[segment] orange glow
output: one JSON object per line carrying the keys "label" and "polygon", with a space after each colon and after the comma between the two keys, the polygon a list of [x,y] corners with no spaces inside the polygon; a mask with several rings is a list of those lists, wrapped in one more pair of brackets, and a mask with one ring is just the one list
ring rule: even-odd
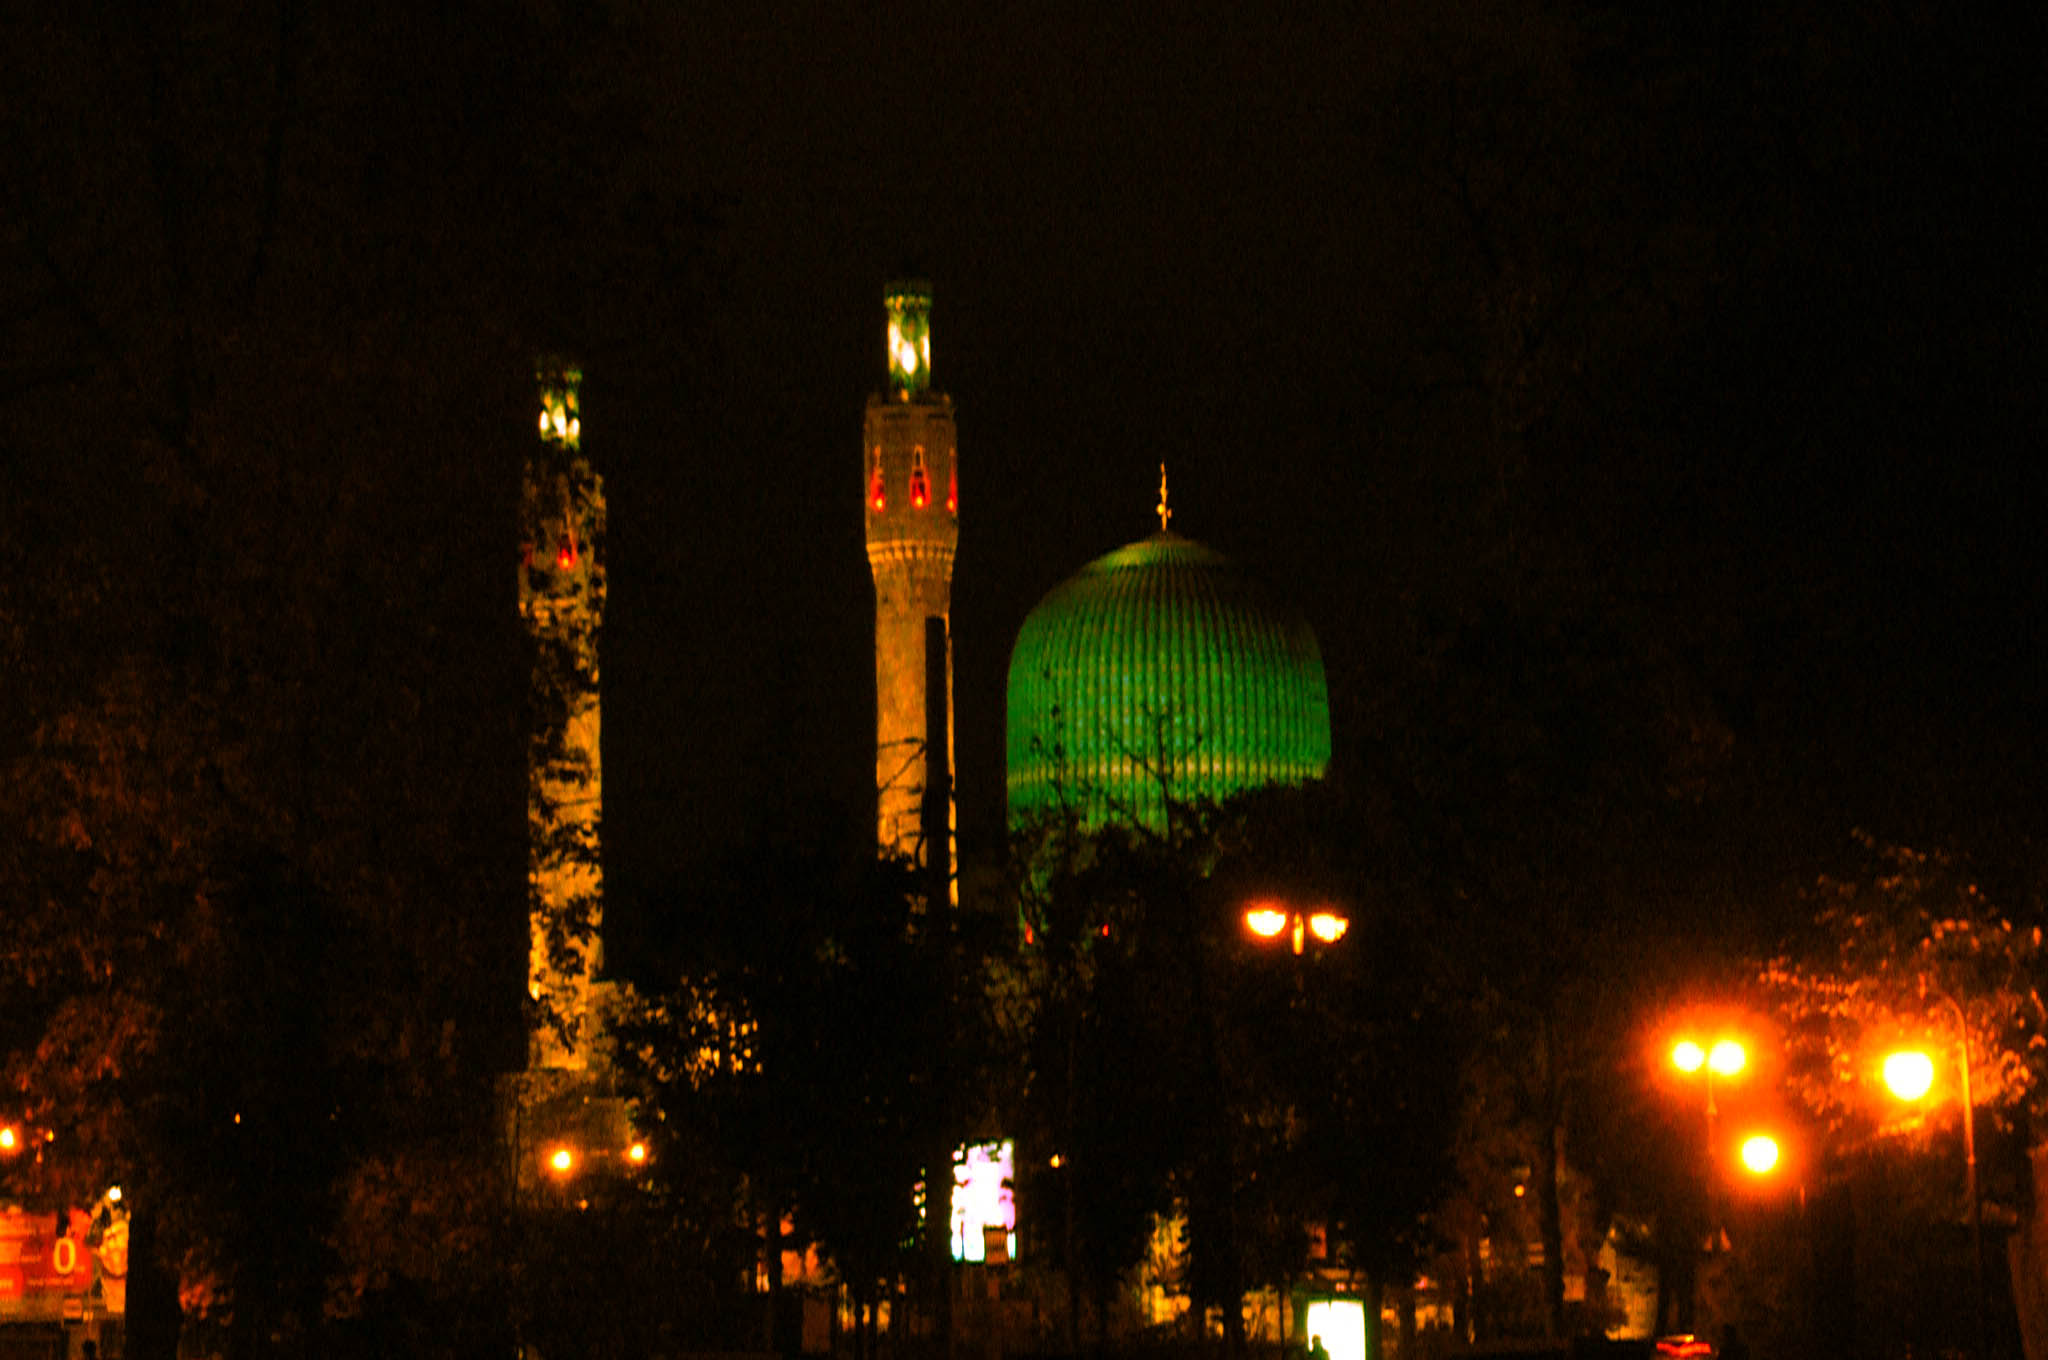
{"label": "orange glow", "polygon": [[1766,1134],[1753,1134],[1743,1140],[1738,1153],[1742,1164],[1751,1174],[1764,1175],[1775,1169],[1781,1159],[1781,1149],[1776,1139]]}
{"label": "orange glow", "polygon": [[1272,908],[1255,908],[1245,911],[1244,918],[1245,927],[1260,938],[1274,938],[1287,927],[1288,917],[1286,913]]}
{"label": "orange glow", "polygon": [[574,1169],[575,1158],[572,1150],[566,1146],[557,1146],[549,1153],[546,1165],[556,1175],[566,1175]]}
{"label": "orange glow", "polygon": [[0,1126],[0,1152],[13,1152],[17,1150],[19,1145],[19,1136],[15,1128],[11,1126]]}
{"label": "orange glow", "polygon": [[1934,1074],[1933,1062],[1928,1054],[1918,1051],[1902,1051],[1887,1055],[1883,1062],[1882,1073],[1886,1086],[1894,1096],[1907,1101],[1916,1101],[1924,1097],[1932,1087]]}
{"label": "orange glow", "polygon": [[1670,1048],[1669,1061],[1678,1071],[1690,1075],[1704,1071],[1714,1077],[1729,1078],[1742,1073],[1748,1065],[1748,1052],[1743,1039],[1727,1036],[1725,1029],[1722,1037],[1701,1040],[1691,1037],[1681,1038]]}
{"label": "orange glow", "polygon": [[1311,915],[1308,919],[1309,931],[1322,943],[1333,943],[1343,937],[1348,930],[1349,924],[1348,918],[1332,912],[1319,912]]}
{"label": "orange glow", "polygon": [[873,510],[878,513],[884,511],[886,507],[886,499],[881,471],[878,467],[871,482],[870,500]]}
{"label": "orange glow", "polygon": [[949,474],[949,485],[946,502],[947,512],[958,515],[957,469]]}
{"label": "orange glow", "polygon": [[929,497],[928,487],[925,474],[922,468],[913,469],[910,482],[910,498],[913,509],[921,510],[927,507]]}
{"label": "orange glow", "polygon": [[578,554],[573,538],[565,534],[559,542],[556,558],[557,569],[570,569],[576,565]]}
{"label": "orange glow", "polygon": [[635,1141],[628,1149],[626,1154],[629,1161],[635,1164],[643,1164],[648,1158],[648,1149],[644,1143]]}

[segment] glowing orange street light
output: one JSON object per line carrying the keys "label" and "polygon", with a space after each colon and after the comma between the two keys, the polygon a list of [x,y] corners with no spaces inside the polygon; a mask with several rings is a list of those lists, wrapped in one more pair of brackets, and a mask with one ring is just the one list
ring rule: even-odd
{"label": "glowing orange street light", "polygon": [[1715,1042],[1710,1050],[1703,1050],[1698,1043],[1688,1039],[1679,1041],[1673,1048],[1671,1059],[1675,1067],[1689,1075],[1705,1067],[1710,1074],[1726,1077],[1739,1074],[1747,1065],[1747,1054],[1742,1044],[1732,1039],[1722,1039]]}
{"label": "glowing orange street light", "polygon": [[0,1153],[11,1154],[17,1151],[20,1145],[20,1137],[15,1127],[11,1125],[0,1126]]}
{"label": "glowing orange street light", "polygon": [[547,1168],[556,1176],[567,1176],[575,1167],[575,1157],[573,1151],[567,1146],[559,1145],[552,1149],[546,1160]]}
{"label": "glowing orange street light", "polygon": [[648,1157],[648,1148],[644,1142],[636,1141],[630,1145],[626,1153],[627,1160],[631,1163],[637,1165],[645,1163]]}
{"label": "glowing orange street light", "polygon": [[1739,1147],[1739,1158],[1744,1168],[1752,1174],[1760,1176],[1768,1174],[1778,1167],[1782,1154],[1782,1149],[1775,1138],[1765,1133],[1756,1133],[1744,1138]]}
{"label": "glowing orange street light", "polygon": [[1242,919],[1247,930],[1261,939],[1273,939],[1291,927],[1291,947],[1294,954],[1303,955],[1307,937],[1311,935],[1321,944],[1332,944],[1344,937],[1350,925],[1348,917],[1327,907],[1304,912],[1280,902],[1258,902],[1245,910]]}
{"label": "glowing orange street light", "polygon": [[1289,922],[1289,916],[1281,911],[1269,908],[1256,908],[1245,911],[1244,920],[1247,928],[1258,937],[1271,939],[1286,928]]}
{"label": "glowing orange street light", "polygon": [[[1982,1206],[1978,1183],[1974,1133],[1974,1114],[1967,1020],[1959,1004],[1946,992],[1935,993],[1951,1012],[1955,1023],[1959,1062],[1961,1117],[1966,1176],[1966,1193],[1975,1263],[1975,1301],[1978,1356],[1987,1354],[1986,1272],[1982,1233]],[[1921,1050],[1901,1050],[1885,1056],[1882,1069],[1885,1084],[1895,1097],[1910,1102],[1924,1098],[1933,1087],[1934,1065],[1932,1056]]]}
{"label": "glowing orange street light", "polygon": [[1885,1056],[1882,1067],[1883,1079],[1890,1092],[1899,1099],[1910,1102],[1919,1101],[1932,1088],[1934,1073],[1933,1061],[1928,1054],[1916,1050],[1896,1052]]}
{"label": "glowing orange street light", "polygon": [[1684,1075],[1703,1073],[1710,1148],[1713,1126],[1718,1113],[1714,1091],[1714,1078],[1719,1077],[1725,1079],[1736,1077],[1746,1069],[1748,1060],[1746,1048],[1738,1039],[1722,1037],[1705,1046],[1690,1037],[1675,1042],[1670,1054],[1671,1064]]}

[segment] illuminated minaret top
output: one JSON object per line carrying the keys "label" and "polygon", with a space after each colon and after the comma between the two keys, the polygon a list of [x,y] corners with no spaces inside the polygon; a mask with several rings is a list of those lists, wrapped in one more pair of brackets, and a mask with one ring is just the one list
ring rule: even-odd
{"label": "illuminated minaret top", "polygon": [[931,361],[929,321],[931,302],[930,285],[922,280],[900,280],[886,286],[885,306],[889,315],[886,342],[891,392],[904,401],[930,389]]}
{"label": "illuminated minaret top", "polygon": [[534,727],[529,734],[529,995],[536,1012],[529,1065],[534,1068],[588,1069],[602,1023],[597,973],[601,962],[601,791],[598,644],[605,598],[604,541],[605,505],[602,484],[580,451],[579,369],[563,362],[539,365],[539,437],[526,459],[522,489],[523,562],[519,575],[519,606],[535,650],[529,695]]}
{"label": "illuminated minaret top", "polygon": [[[952,672],[950,653],[950,581],[959,532],[954,411],[950,397],[931,388],[930,284],[923,280],[898,280],[885,286],[887,390],[867,400],[862,482],[868,555],[876,591],[876,636],[878,845],[883,851],[924,858],[920,816],[925,791],[931,690],[927,677],[941,676],[945,731],[934,735],[943,742],[951,828]],[[926,644],[929,621],[938,620],[946,650],[928,667]],[[949,872],[952,861],[951,832],[946,850]]]}

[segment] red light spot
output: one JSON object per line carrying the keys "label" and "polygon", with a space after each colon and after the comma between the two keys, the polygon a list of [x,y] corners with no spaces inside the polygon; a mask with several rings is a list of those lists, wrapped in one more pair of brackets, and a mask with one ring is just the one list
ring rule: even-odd
{"label": "red light spot", "polygon": [[556,555],[556,567],[565,570],[575,567],[578,559],[578,553],[573,539],[565,535],[560,541]]}
{"label": "red light spot", "polygon": [[881,472],[878,467],[872,480],[870,495],[870,502],[875,512],[882,512],[886,506],[886,500]]}
{"label": "red light spot", "polygon": [[958,509],[957,480],[957,469],[949,474],[949,488],[947,496],[946,507],[949,513],[957,515]]}
{"label": "red light spot", "polygon": [[1108,938],[1110,934],[1110,925],[1106,922],[1100,927],[1100,933],[1103,938]]}
{"label": "red light spot", "polygon": [[928,486],[924,470],[920,467],[912,470],[910,485],[910,498],[913,508],[921,510],[927,507],[929,496]]}

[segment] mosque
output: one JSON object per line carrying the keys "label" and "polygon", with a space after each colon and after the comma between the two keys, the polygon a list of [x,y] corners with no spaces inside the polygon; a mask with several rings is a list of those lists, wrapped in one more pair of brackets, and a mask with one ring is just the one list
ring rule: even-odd
{"label": "mosque", "polygon": [[[1321,776],[1331,753],[1327,687],[1317,641],[1301,614],[1269,596],[1222,554],[1172,531],[1165,468],[1160,470],[1157,532],[1086,564],[1032,609],[1014,642],[1007,685],[1007,797],[1011,827],[1056,815],[1088,829],[1117,823],[1162,830],[1172,804]],[[605,1069],[602,1041],[615,1000],[602,975],[602,909],[599,642],[605,598],[603,485],[581,452],[577,368],[555,361],[539,367],[539,437],[526,458],[518,608],[534,643],[533,709],[555,718],[529,737],[529,996],[534,1013],[526,1068],[509,1082],[506,1102],[520,1194],[546,1197],[596,1171],[628,1172],[645,1154]],[[930,866],[937,846],[957,903],[951,592],[962,499],[953,401],[932,384],[931,287],[923,280],[900,280],[884,287],[886,386],[866,401],[860,483],[875,604],[875,781],[877,848]]]}
{"label": "mosque", "polygon": [[[1219,799],[1250,787],[1319,778],[1330,758],[1329,705],[1316,637],[1300,614],[1271,599],[1225,556],[1171,531],[1165,467],[1160,468],[1158,532],[1089,563],[1047,595],[1027,616],[1012,649],[1007,688],[1006,759],[1010,826],[1065,809],[1091,828],[1119,821],[1158,829],[1170,800]],[[952,786],[950,588],[960,529],[956,432],[952,400],[931,385],[930,286],[920,279],[886,287],[888,388],[867,401],[864,477],[867,551],[875,586],[878,845],[922,857],[917,811],[935,774]]]}

